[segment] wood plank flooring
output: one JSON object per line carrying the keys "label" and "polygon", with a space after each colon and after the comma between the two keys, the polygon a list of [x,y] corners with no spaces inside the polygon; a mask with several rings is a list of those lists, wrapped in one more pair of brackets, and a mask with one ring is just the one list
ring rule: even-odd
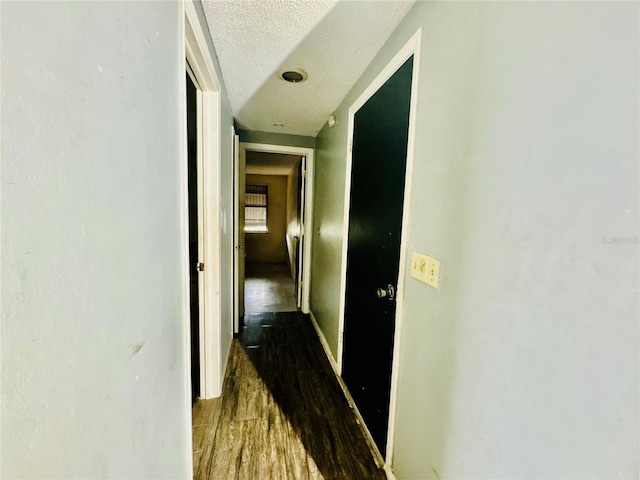
{"label": "wood plank flooring", "polygon": [[377,467],[354,413],[350,408],[308,317],[296,312],[246,314],[244,327],[239,338],[234,340],[222,394],[219,399],[199,401],[193,407],[194,479],[245,479],[249,480],[288,479],[386,479],[385,472]]}
{"label": "wood plank flooring", "polygon": [[286,264],[282,263],[246,263],[245,293],[245,313],[279,312],[297,311],[294,282]]}

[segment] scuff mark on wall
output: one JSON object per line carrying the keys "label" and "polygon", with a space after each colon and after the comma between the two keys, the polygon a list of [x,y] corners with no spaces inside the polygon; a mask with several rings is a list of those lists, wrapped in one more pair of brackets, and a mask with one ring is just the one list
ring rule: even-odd
{"label": "scuff mark on wall", "polygon": [[431,469],[435,475],[438,480],[440,480],[440,475],[436,469],[432,466],[431,465]]}
{"label": "scuff mark on wall", "polygon": [[132,357],[139,353],[139,352],[142,348],[144,344],[145,343],[143,343],[135,344],[130,344],[131,357]]}

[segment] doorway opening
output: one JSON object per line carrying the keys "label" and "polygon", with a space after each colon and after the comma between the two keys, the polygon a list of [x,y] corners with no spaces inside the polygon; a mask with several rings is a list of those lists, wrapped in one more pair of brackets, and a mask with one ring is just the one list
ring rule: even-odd
{"label": "doorway opening", "polygon": [[276,312],[301,310],[307,314],[309,310],[309,273],[306,268],[310,260],[310,237],[312,202],[313,149],[306,148],[246,143],[240,143],[235,185],[237,210],[236,247],[237,256],[235,270],[236,313],[234,317],[234,332],[239,333],[245,313]]}
{"label": "doorway opening", "polygon": [[299,180],[298,175],[302,162],[302,156],[250,151],[246,153],[245,178],[245,253],[246,265],[245,288],[245,313],[253,313],[295,311],[298,307],[295,294],[298,251],[301,222],[299,202]]}
{"label": "doorway opening", "polygon": [[188,261],[189,281],[190,330],[191,386],[191,399],[193,405],[200,394],[201,357],[200,352],[200,287],[199,270],[200,260],[199,233],[201,229],[198,204],[199,187],[198,182],[198,119],[197,83],[189,67],[186,73],[186,91],[187,143],[188,163],[187,167],[188,185],[188,229],[189,251]]}

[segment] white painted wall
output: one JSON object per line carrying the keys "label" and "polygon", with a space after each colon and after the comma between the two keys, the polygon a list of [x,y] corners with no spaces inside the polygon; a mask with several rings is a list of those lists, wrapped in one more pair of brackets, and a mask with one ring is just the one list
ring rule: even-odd
{"label": "white painted wall", "polygon": [[[416,151],[408,249],[429,254],[442,261],[440,290],[435,290],[408,277],[403,301],[404,313],[393,468],[398,479],[453,478],[638,478],[638,379],[638,284],[639,64],[640,52],[639,3],[609,2],[418,2],[337,110],[338,123],[333,130],[325,126],[317,138],[316,200],[312,273],[312,309],[334,353],[337,346],[342,209],[334,200],[343,196],[346,152],[346,110],[418,28],[423,27]],[[624,239],[615,244],[602,240],[608,236]]]}
{"label": "white painted wall", "polygon": [[[188,478],[190,474],[190,400],[187,385],[183,233],[182,103],[184,74],[183,14],[180,2],[1,2],[2,85],[2,233],[2,354],[1,477],[9,478]],[[221,210],[230,210],[228,198]]]}

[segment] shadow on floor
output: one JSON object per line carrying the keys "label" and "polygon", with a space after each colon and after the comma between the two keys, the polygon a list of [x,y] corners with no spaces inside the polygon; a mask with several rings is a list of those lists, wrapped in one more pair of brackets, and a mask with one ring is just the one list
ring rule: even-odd
{"label": "shadow on floor", "polygon": [[240,344],[281,410],[299,436],[307,452],[313,459],[320,473],[327,479],[386,479],[385,471],[378,468],[355,416],[347,401],[313,327],[308,317],[298,312],[245,314],[245,326],[239,337]]}

